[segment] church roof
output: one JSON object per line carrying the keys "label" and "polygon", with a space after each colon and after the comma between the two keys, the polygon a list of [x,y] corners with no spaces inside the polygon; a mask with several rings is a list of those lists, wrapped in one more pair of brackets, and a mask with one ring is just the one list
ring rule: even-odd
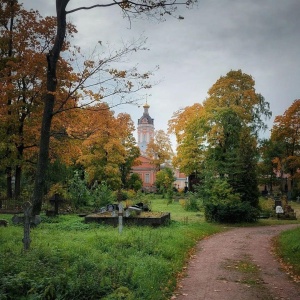
{"label": "church roof", "polygon": [[142,117],[138,119],[138,125],[143,124],[149,124],[154,125],[154,119],[150,117],[150,116],[148,112],[148,108],[149,110],[150,106],[147,102],[142,106],[144,107],[144,111]]}
{"label": "church roof", "polygon": [[146,100],[146,103],[142,106],[145,108],[150,108],[150,106],[147,102]]}

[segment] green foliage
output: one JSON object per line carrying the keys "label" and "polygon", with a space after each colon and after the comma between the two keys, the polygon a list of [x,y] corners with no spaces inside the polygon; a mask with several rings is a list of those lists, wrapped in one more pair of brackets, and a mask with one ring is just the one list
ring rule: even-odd
{"label": "green foliage", "polygon": [[[251,75],[246,74],[239,70],[232,70],[225,75],[221,76],[209,90],[208,95],[200,110],[190,109],[196,106],[188,107],[178,112],[170,123],[172,129],[177,134],[179,158],[174,161],[181,167],[180,163],[184,166],[194,166],[190,173],[196,172],[201,175],[201,192],[198,197],[206,203],[212,203],[222,207],[224,203],[239,208],[239,206],[244,207],[239,201],[246,202],[256,208],[258,207],[258,201],[259,193],[256,167],[258,158],[257,147],[257,139],[259,130],[266,129],[265,119],[270,117],[269,103],[255,90],[255,82]],[[189,144],[185,144],[184,137],[188,137]],[[193,120],[192,125],[185,120]]]}
{"label": "green foliage", "polygon": [[58,159],[48,165],[46,181],[48,186],[47,189],[54,184],[66,184],[67,180],[72,178],[72,172],[71,168],[68,167]]}
{"label": "green foliage", "polygon": [[[160,170],[156,175],[156,181],[155,183],[158,191],[163,194],[166,193],[171,194],[173,189],[173,182],[174,182],[176,178],[174,176],[172,169],[168,168],[167,168]],[[170,197],[171,196],[167,197],[170,198]]]}
{"label": "green foliage", "polygon": [[299,277],[300,275],[300,228],[295,229],[282,232],[277,240],[277,248],[276,250],[278,254],[288,266],[292,265],[293,267],[294,268],[289,268],[289,272],[293,273]]}
{"label": "green foliage", "polygon": [[137,174],[136,173],[132,173],[130,176],[129,181],[128,179],[127,185],[129,189],[134,189],[132,190],[137,191],[141,189],[142,187],[142,181],[141,177]]}
{"label": "green foliage", "polygon": [[73,178],[69,181],[69,194],[73,205],[77,208],[81,206],[85,206],[91,204],[91,197],[89,189],[88,190],[87,185],[86,174],[82,171],[75,170]]}
{"label": "green foliage", "polygon": [[260,209],[262,214],[271,216],[272,215],[275,213],[274,206],[274,200],[270,198],[265,198],[261,197],[259,200],[259,209]]}
{"label": "green foliage", "polygon": [[248,202],[234,202],[230,203],[205,203],[205,217],[207,221],[212,222],[231,223],[254,222],[258,219],[259,214],[259,210],[250,205]]}
{"label": "green foliage", "polygon": [[225,178],[216,178],[213,182],[210,194],[211,197],[210,202],[215,203],[220,203],[220,202],[225,204],[228,203],[238,202],[240,200],[239,195],[234,193],[233,189]]}
{"label": "green foliage", "polygon": [[132,292],[126,287],[118,287],[113,293],[108,296],[103,299],[105,300],[133,300],[135,299]]}
{"label": "green foliage", "polygon": [[238,156],[237,161],[239,166],[236,177],[231,184],[233,187],[235,192],[239,194],[241,198],[241,201],[246,201],[250,203],[254,207],[258,208],[259,198],[258,182],[257,169],[257,162],[258,152],[256,148],[256,140],[250,133],[249,129],[245,129],[241,132],[239,145]]}
{"label": "green foliage", "polygon": [[264,185],[268,185],[272,192],[274,186],[279,185],[280,178],[279,180],[274,172],[276,165],[273,161],[275,157],[283,157],[284,148],[284,144],[280,142],[274,141],[270,139],[264,139],[260,141],[259,154],[260,158],[258,164],[258,176],[259,184]]}
{"label": "green foliage", "polygon": [[[156,228],[144,227],[136,227],[124,228],[121,236],[115,228],[98,224],[85,224],[80,217],[64,215],[55,218],[55,223],[43,217],[43,222],[31,232],[32,245],[31,250],[24,254],[22,250],[22,228],[15,226],[0,229],[0,241],[1,245],[0,260],[0,289],[1,299],[62,299],[120,299],[161,300],[170,299],[176,286],[176,275],[182,270],[188,253],[198,240],[208,235],[219,231],[219,227],[205,223],[193,222],[185,224],[178,222],[173,222],[167,227]],[[167,206],[174,212],[181,209],[181,212],[186,214],[178,202]],[[158,201],[159,209],[167,208],[161,200],[154,199],[153,202]]]}
{"label": "green foliage", "polygon": [[116,197],[110,188],[104,180],[103,182],[102,182],[92,189],[91,193],[93,200],[94,206],[97,210],[98,209],[100,208],[116,201]]}
{"label": "green foliage", "polygon": [[241,201],[239,194],[234,193],[233,189],[226,178],[215,178],[214,180],[210,180],[208,186],[205,186],[206,195],[206,199],[204,201],[204,207],[205,217],[207,221],[212,222],[238,223],[245,222],[253,222],[257,220],[259,214],[259,210],[253,207],[249,202],[245,201]]}
{"label": "green foliage", "polygon": [[[132,133],[128,133],[127,137],[125,138],[123,142],[126,150],[126,153],[124,158],[124,162],[120,164],[119,169],[120,167],[121,177],[123,187],[130,188],[137,190],[141,188],[141,186],[139,187],[135,186],[135,181],[131,182],[130,181],[132,174],[129,176],[130,173],[135,160],[137,158],[140,156],[140,149],[136,146],[136,142],[134,137]],[[132,184],[133,183],[132,187],[130,184]]]}
{"label": "green foliage", "polygon": [[188,196],[185,200],[184,205],[185,210],[187,211],[191,211],[195,212],[200,211],[200,210],[203,206],[203,200],[200,198],[199,200],[199,194],[196,192],[190,192],[189,191]]}
{"label": "green foliage", "polygon": [[211,175],[211,173],[207,173],[201,185],[195,186],[195,194],[199,197],[197,198],[203,199],[203,203],[208,203],[206,202],[218,204],[219,203],[229,203],[236,202],[240,201],[240,196],[234,192],[233,188],[230,185],[226,177],[220,178],[221,177],[216,178]]}

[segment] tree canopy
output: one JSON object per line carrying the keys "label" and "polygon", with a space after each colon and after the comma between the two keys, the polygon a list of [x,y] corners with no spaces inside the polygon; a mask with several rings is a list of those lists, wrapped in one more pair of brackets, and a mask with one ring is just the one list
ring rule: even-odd
{"label": "tree canopy", "polygon": [[210,178],[220,178],[227,181],[242,201],[247,201],[256,207],[258,203],[258,196],[256,166],[257,160],[257,139],[259,130],[265,129],[266,125],[263,120],[270,117],[269,103],[265,101],[263,97],[255,91],[255,82],[251,76],[239,70],[235,71],[231,70],[225,76],[221,76],[209,90],[207,98],[203,101],[203,105],[195,104],[175,113],[169,124],[169,131],[175,133],[178,142],[177,155],[174,159],[175,165],[188,174],[199,174],[202,186]]}
{"label": "tree canopy", "polygon": [[168,135],[162,130],[157,130],[159,131],[155,131],[153,140],[152,138],[147,146],[146,152],[147,156],[151,158],[153,162],[153,164],[157,167],[158,171],[160,169],[160,165],[164,163],[166,161],[171,159],[173,155],[173,152],[170,139]]}
{"label": "tree canopy", "polygon": [[299,181],[300,176],[298,171],[300,167],[300,100],[296,99],[292,104],[284,113],[283,115],[276,116],[275,118],[273,127],[271,131],[271,140],[272,144],[275,144],[280,151],[277,151],[274,155],[272,161],[277,172],[282,177],[288,177],[291,181],[289,192],[289,197],[291,197],[291,193],[293,193],[293,190],[300,190],[296,183]]}
{"label": "tree canopy", "polygon": [[[68,10],[66,9],[71,0],[56,0],[56,32],[55,37],[51,39],[51,44],[47,50],[46,61],[47,61],[46,70],[46,78],[43,99],[43,109],[40,135],[38,159],[33,196],[33,206],[32,215],[40,214],[45,184],[45,172],[47,168],[49,157],[51,130],[52,122],[59,96],[58,88],[61,80],[64,82],[64,76],[61,76],[59,72],[61,52],[66,50],[66,45],[67,23],[66,16],[72,13],[76,13],[82,10],[86,10],[99,7],[104,8],[115,6],[121,9],[125,17],[130,18],[138,17],[143,15],[147,17],[153,17],[160,21],[166,16],[174,14],[178,5],[185,5],[189,8],[195,1],[189,0],[185,2],[152,0],[150,1],[115,1],[104,3],[95,4],[90,6],[83,6]],[[94,68],[94,61],[87,61],[85,66],[90,67],[95,71],[82,73],[79,77],[79,83],[76,89],[72,88],[72,92],[66,89],[68,95],[63,102],[65,104],[70,99],[77,99],[76,92],[81,89],[86,81],[86,76],[94,75],[98,71],[102,64],[100,58]],[[3,0],[4,6],[0,7],[8,10],[12,13],[7,15],[13,15],[18,4],[17,0]],[[115,80],[126,77],[123,72],[114,69],[108,72]],[[132,88],[132,84],[130,83],[124,86],[128,89],[116,89],[117,93],[125,94],[130,92]],[[93,99],[94,96],[97,100],[101,100],[102,89],[98,95],[93,93],[88,92]],[[140,78],[146,79],[145,75]],[[30,25],[28,29],[33,27]]]}

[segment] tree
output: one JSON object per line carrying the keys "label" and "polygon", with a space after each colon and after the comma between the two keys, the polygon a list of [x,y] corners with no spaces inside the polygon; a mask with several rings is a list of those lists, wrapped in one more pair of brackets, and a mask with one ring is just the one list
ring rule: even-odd
{"label": "tree", "polygon": [[[84,136],[80,147],[82,153],[78,156],[77,163],[84,167],[89,176],[89,182],[91,186],[95,181],[100,182],[105,181],[111,189],[118,189],[125,186],[132,166],[135,160],[140,154],[139,149],[136,145],[133,135],[134,127],[132,120],[128,114],[120,114],[115,118],[113,111],[109,110],[107,104],[100,104],[92,107],[87,107],[81,111],[85,118],[81,125],[89,130],[88,135]],[[76,128],[76,135],[80,137],[80,129]],[[74,130],[71,134],[75,135]]]}
{"label": "tree", "polygon": [[212,87],[208,91],[208,97],[203,104],[211,127],[209,139],[214,138],[215,134],[219,132],[218,125],[215,121],[214,116],[217,116],[219,112],[227,108],[229,108],[237,114],[246,126],[250,128],[252,134],[257,135],[260,130],[265,130],[267,127],[263,119],[269,118],[271,116],[271,112],[269,109],[269,103],[265,101],[265,100],[261,94],[256,93],[254,79],[249,75],[244,73],[240,70],[235,71],[233,70],[226,74],[226,76],[221,76]]}
{"label": "tree", "polygon": [[258,185],[256,168],[257,160],[257,138],[259,130],[267,128],[262,117],[268,118],[271,114],[268,104],[261,95],[256,93],[254,87],[255,83],[251,76],[239,70],[228,72],[226,76],[220,78],[210,89],[208,93],[209,97],[204,101],[205,117],[210,128],[207,133],[207,141],[209,149],[211,165],[214,169],[217,175],[222,177],[226,176],[230,185],[236,193],[240,195],[242,201],[246,201],[255,207],[258,205]]}
{"label": "tree", "polygon": [[173,187],[173,183],[176,179],[174,176],[172,169],[169,168],[165,168],[156,173],[156,182],[155,182],[157,189],[160,193],[165,193],[169,191],[172,191]]}
{"label": "tree", "polygon": [[[143,14],[150,17],[154,15],[161,18],[167,14],[172,14],[176,9],[176,5],[181,4],[174,1],[115,1],[105,4],[98,4],[87,7],[81,7],[68,11],[66,9],[70,0],[56,0],[57,26],[57,31],[53,47],[49,52],[47,56],[47,60],[48,64],[47,69],[47,92],[44,98],[44,106],[43,119],[41,129],[41,134],[38,163],[36,173],[36,177],[33,198],[33,215],[39,214],[42,204],[43,188],[45,184],[45,180],[44,171],[46,170],[49,153],[50,130],[53,114],[57,84],[57,65],[61,51],[63,50],[63,46],[66,33],[66,15],[72,13],[85,9],[91,9],[97,7],[105,7],[116,6],[120,8],[126,17],[137,16]],[[194,2],[190,0],[183,4],[189,6]]]}
{"label": "tree", "polygon": [[274,123],[271,134],[271,141],[274,143],[280,144],[283,150],[281,153],[279,151],[273,161],[276,165],[277,173],[281,173],[281,178],[288,176],[290,177],[290,188],[288,189],[289,199],[294,188],[295,183],[300,177],[299,173],[297,171],[300,166],[300,99],[294,101],[290,107],[285,111],[283,115],[277,116],[275,118]]}
{"label": "tree", "polygon": [[[234,181],[237,175],[236,171],[237,167],[237,160],[238,152],[240,144],[240,137],[241,131],[243,127],[242,121],[237,114],[230,108],[225,108],[219,111],[214,117],[214,131],[208,131],[208,135],[210,138],[210,142],[209,146],[207,150],[206,158],[210,163],[205,165],[211,169],[214,170],[214,174],[220,176],[222,179],[225,175],[230,180]],[[209,122],[213,120],[208,120]]]}
{"label": "tree", "polygon": [[129,178],[127,182],[127,187],[134,190],[135,191],[137,191],[141,189],[142,187],[143,182],[142,181],[141,177],[137,174],[136,173],[132,173]]}
{"label": "tree", "polygon": [[133,173],[130,177],[130,174],[132,167],[136,162],[136,158],[140,157],[140,148],[136,145],[136,141],[133,135],[134,130],[135,130],[133,122],[128,114],[122,114],[118,116],[122,127],[120,127],[122,133],[122,138],[121,142],[124,148],[124,161],[119,166],[120,171],[121,175],[122,186],[127,188],[128,184],[128,180],[132,177]]}
{"label": "tree", "polygon": [[83,149],[78,161],[85,169],[89,176],[89,182],[91,185],[95,181],[101,182],[104,181],[112,188],[116,188],[120,187],[121,183],[119,165],[123,161],[124,149],[121,144],[121,139],[117,119],[113,116],[113,112],[108,109],[107,105],[102,104],[95,107],[87,107],[85,114],[91,122],[92,119],[93,127],[88,128],[91,130],[90,135],[83,141],[82,146]]}
{"label": "tree", "polygon": [[150,141],[147,146],[146,153],[146,155],[152,159],[153,163],[159,171],[160,165],[167,161],[171,159],[173,155],[173,152],[169,136],[162,130],[159,130],[154,133],[154,138],[150,140]]}
{"label": "tree", "polygon": [[168,134],[174,133],[176,137],[177,145],[177,152],[173,159],[173,165],[179,168],[183,172],[188,175],[195,173],[200,172],[202,163],[204,158],[203,154],[204,152],[205,133],[200,128],[205,128],[205,124],[203,116],[204,112],[203,106],[199,103],[195,103],[194,105],[183,108],[174,113],[171,120],[169,120],[168,125]]}
{"label": "tree", "polygon": [[225,76],[220,77],[209,90],[207,99],[203,103],[203,107],[199,104],[186,108],[182,112],[175,114],[173,118],[169,123],[170,128],[176,135],[179,142],[177,163],[191,174],[192,170],[197,173],[205,190],[210,190],[214,184],[214,180],[218,178],[228,184],[237,198],[244,202],[249,202],[252,206],[256,207],[258,203],[258,194],[256,166],[257,162],[257,138],[259,130],[267,128],[263,120],[270,116],[269,105],[260,94],[255,92],[255,83],[252,77],[239,71],[229,71]]}
{"label": "tree", "polygon": [[280,142],[273,141],[270,139],[265,139],[260,142],[259,150],[258,175],[259,183],[265,186],[265,192],[268,191],[273,192],[273,186],[278,185],[278,181],[275,170],[277,169],[277,163],[276,165],[277,158],[282,157],[284,151],[283,146]]}
{"label": "tree", "polygon": [[[41,118],[42,101],[40,91],[44,89],[45,83],[45,73],[46,63],[44,57],[45,53],[51,46],[55,32],[55,17],[49,17],[43,18],[35,11],[26,11],[15,0],[2,0],[0,11],[1,20],[0,27],[1,38],[0,39],[0,75],[1,79],[0,90],[2,96],[0,100],[1,104],[0,115],[1,113],[1,150],[2,164],[5,164],[7,180],[7,197],[12,198],[12,177],[15,176],[15,197],[19,197],[21,190],[21,181],[22,169],[29,161],[33,162],[30,156],[36,150],[38,141],[39,133],[38,129]],[[66,64],[62,59],[61,64],[61,74],[66,68]],[[72,34],[75,30],[73,26],[68,25],[68,33]]]}
{"label": "tree", "polygon": [[240,195],[242,202],[247,202],[253,207],[258,208],[259,200],[258,180],[257,169],[258,156],[257,141],[255,136],[251,135],[249,128],[244,128],[241,132],[239,140],[239,148],[237,155],[237,171],[238,171],[235,182],[231,182],[231,185],[234,189],[236,193]]}

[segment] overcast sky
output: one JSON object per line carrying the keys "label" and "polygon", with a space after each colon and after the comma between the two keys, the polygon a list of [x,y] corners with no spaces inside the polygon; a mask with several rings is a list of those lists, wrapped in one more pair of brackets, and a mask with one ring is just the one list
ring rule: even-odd
{"label": "overcast sky", "polygon": [[[184,17],[184,21],[170,17],[163,23],[146,20],[140,20],[130,23],[122,17],[120,10],[116,8],[96,8],[92,10],[82,11],[69,15],[69,20],[76,25],[78,32],[73,43],[87,49],[92,49],[100,39],[104,43],[108,42],[117,49],[122,40],[127,41],[142,35],[148,38],[147,46],[151,51],[145,51],[132,58],[132,65],[138,64],[142,71],[151,70],[157,65],[161,68],[156,72],[154,80],[162,82],[143,94],[148,93],[149,114],[155,121],[155,129],[167,130],[167,122],[178,109],[204,100],[207,96],[207,92],[220,76],[224,76],[228,71],[240,69],[253,77],[256,83],[256,91],[264,96],[265,100],[269,102],[273,117],[268,123],[271,128],[275,115],[281,115],[291,105],[294,100],[300,98],[300,61],[299,57],[300,49],[300,0],[199,0],[198,6],[191,10],[180,8],[179,14]],[[23,0],[25,8],[37,9],[43,16],[50,15],[55,15],[55,0]],[[124,106],[115,110],[130,113],[135,124],[143,112],[143,107]],[[100,2],[99,0],[71,0],[68,9]],[[264,136],[269,136],[269,132],[265,132]]]}

